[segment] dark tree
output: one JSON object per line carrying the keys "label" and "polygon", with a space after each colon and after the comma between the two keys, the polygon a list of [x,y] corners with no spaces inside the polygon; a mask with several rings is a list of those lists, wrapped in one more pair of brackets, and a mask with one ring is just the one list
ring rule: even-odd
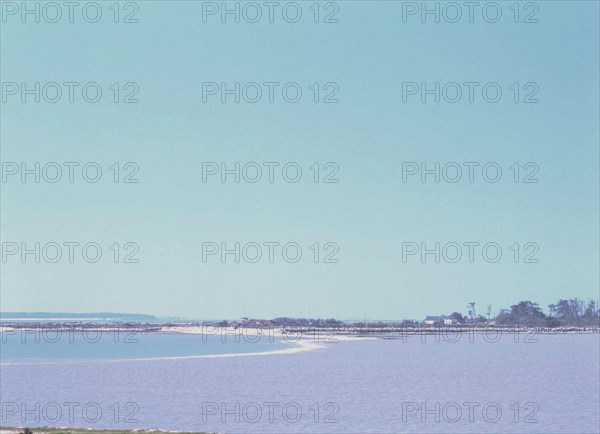
{"label": "dark tree", "polygon": [[467,322],[467,318],[464,317],[461,313],[457,312],[453,312],[450,316],[450,318],[454,319],[457,323],[462,324],[466,323]]}
{"label": "dark tree", "polygon": [[595,300],[591,299],[588,303],[585,310],[584,315],[584,322],[588,325],[600,325],[600,312],[598,308],[598,304]]}
{"label": "dark tree", "polygon": [[500,324],[538,324],[540,325],[545,323],[545,315],[537,303],[529,301],[520,301],[519,303],[511,306],[510,310],[501,310],[499,315],[496,317],[496,321]]}
{"label": "dark tree", "polygon": [[584,305],[583,301],[576,298],[565,300],[561,299],[555,304],[549,305],[549,309],[552,316],[560,321],[564,325],[581,325],[584,314]]}

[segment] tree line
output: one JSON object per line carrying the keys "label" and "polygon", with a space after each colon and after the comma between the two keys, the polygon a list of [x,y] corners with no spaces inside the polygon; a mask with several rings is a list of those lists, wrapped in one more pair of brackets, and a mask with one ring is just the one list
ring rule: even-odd
{"label": "tree line", "polygon": [[498,325],[508,325],[527,324],[548,327],[575,326],[577,327],[600,326],[600,312],[597,300],[591,299],[586,302],[577,298],[560,299],[555,303],[548,305],[548,313],[543,312],[538,303],[527,300],[521,301],[505,309],[501,309],[495,317],[491,316],[491,305],[487,305],[487,317],[477,313],[474,301],[468,304],[466,316],[456,311],[449,316],[460,324],[469,324],[494,323]]}
{"label": "tree line", "polygon": [[[593,299],[586,302],[577,298],[560,299],[555,303],[548,305],[548,313],[544,312],[536,302],[526,300],[520,301],[506,309],[501,309],[497,315],[492,315],[492,305],[487,305],[484,314],[477,313],[475,302],[468,302],[466,314],[454,312],[446,317],[453,319],[455,324],[466,325],[496,325],[503,326],[524,325],[544,327],[600,327],[600,311],[598,301]],[[268,321],[270,325],[281,327],[292,326],[301,327],[338,328],[350,327],[361,328],[383,328],[415,326],[422,322],[414,320],[392,321],[342,321],[334,319],[278,317]],[[225,320],[216,324],[222,326],[240,325],[238,322]]]}

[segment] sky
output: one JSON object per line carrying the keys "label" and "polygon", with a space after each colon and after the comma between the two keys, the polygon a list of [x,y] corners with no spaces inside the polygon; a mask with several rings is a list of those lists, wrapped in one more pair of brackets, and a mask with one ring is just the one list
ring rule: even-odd
{"label": "sky", "polygon": [[[278,8],[271,23],[264,5],[260,21],[248,5],[237,23],[234,16],[209,13],[222,2],[174,1],[121,2],[116,24],[113,2],[99,2],[102,14],[95,23],[87,21],[77,9],[70,23],[64,6],[55,24],[55,10],[40,10],[39,24],[33,15],[20,16],[20,2],[3,2],[0,22],[2,311],[98,312],[99,310],[207,319],[250,317],[335,317],[340,319],[422,319],[426,314],[466,313],[468,302],[475,302],[479,314],[492,304],[492,313],[524,299],[537,301],[544,308],[560,298],[599,298],[599,7],[597,1],[539,1],[527,10],[523,3],[516,23],[512,2],[500,2],[502,16],[495,24],[491,11],[484,17],[477,8],[470,23],[465,7],[458,23],[447,7],[437,23],[434,16],[406,15],[413,2],[371,1],[320,2],[317,22],[313,2],[297,2],[303,16],[293,24],[295,5],[284,18]],[[436,162],[448,170],[435,182],[435,175],[421,177],[421,162],[434,169]],[[221,180],[221,162],[228,169],[247,166],[237,184],[232,173]],[[221,91],[235,89],[236,82],[247,92],[235,103],[235,95]],[[435,95],[420,92],[438,86],[447,92],[435,103]],[[233,254],[221,256],[221,248],[234,249],[240,243],[240,263]],[[20,177],[24,165],[34,171],[39,162],[40,183],[33,174]],[[94,180],[96,167],[103,172],[97,182],[86,182],[81,169],[88,163],[86,176]],[[439,262],[420,251],[440,246]],[[448,182],[457,166],[464,170],[458,182]],[[40,261],[35,254],[21,255],[23,248],[34,250],[40,243]],[[250,182],[258,165],[264,169],[260,181]],[[62,167],[62,178],[51,183],[56,166]],[[466,162],[474,167],[474,182],[469,182]],[[472,103],[465,83],[475,82]],[[73,182],[69,182],[66,162],[74,168]],[[256,103],[254,99],[257,82],[263,94]],[[86,18],[93,22],[96,11],[88,8]],[[499,86],[502,96],[493,104],[494,92]],[[95,242],[84,258],[82,246]],[[103,255],[93,263],[96,245]],[[263,256],[254,263],[257,244]],[[270,183],[267,163],[275,167]],[[52,263],[59,244],[62,257]],[[464,92],[456,103],[456,85]],[[495,245],[503,254],[495,263]],[[99,102],[88,102],[102,89]],[[293,262],[298,245],[303,255]],[[73,86],[73,102],[69,102],[69,86]],[[41,83],[36,104],[35,83]],[[300,101],[291,103],[300,87]],[[481,247],[492,243],[485,257]],[[455,262],[457,244],[463,253]],[[494,169],[503,170],[496,183]],[[291,183],[299,166],[302,175]]]}

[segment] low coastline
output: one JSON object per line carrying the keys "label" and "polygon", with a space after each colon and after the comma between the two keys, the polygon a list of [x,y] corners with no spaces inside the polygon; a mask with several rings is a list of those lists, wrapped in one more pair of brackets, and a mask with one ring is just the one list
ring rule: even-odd
{"label": "low coastline", "polygon": [[[330,344],[341,342],[372,340],[400,340],[405,341],[410,337],[421,337],[434,336],[436,341],[457,342],[463,338],[472,342],[478,336],[489,342],[495,342],[503,335],[507,335],[516,341],[535,342],[537,335],[547,335],[600,334],[600,327],[558,327],[554,328],[517,326],[481,326],[469,325],[390,327],[360,327],[252,326],[217,326],[211,323],[191,323],[175,322],[153,323],[126,323],[44,322],[3,322],[0,326],[3,343],[12,335],[12,339],[31,339],[31,334],[35,335],[38,342],[42,337],[51,343],[52,336],[60,336],[64,333],[73,338],[76,333],[81,333],[88,342],[95,342],[85,337],[106,334],[123,341],[125,337],[136,339],[135,335],[196,335],[220,339],[221,342],[244,341],[250,343],[262,341],[283,343],[286,347],[261,351],[234,352],[211,354],[194,354],[148,357],[131,357],[96,360],[104,363],[176,360],[211,359],[264,356],[290,355],[325,349]],[[44,364],[70,363],[88,363],[90,361],[70,360],[44,362]],[[9,361],[3,361],[0,365],[5,366],[15,364]],[[21,360],[18,364],[31,364]]]}
{"label": "low coastline", "polygon": [[169,322],[107,322],[103,323],[85,322],[68,322],[46,321],[27,322],[3,321],[0,325],[0,332],[10,334],[18,332],[99,332],[181,334],[192,334],[222,336],[260,336],[276,338],[284,338],[289,341],[298,341],[308,338],[325,343],[369,338],[377,339],[400,338],[409,335],[425,335],[463,333],[530,333],[551,335],[556,334],[581,334],[600,333],[600,326],[576,326],[542,327],[526,324],[514,326],[486,325],[409,326],[403,327],[395,326],[377,327],[367,326],[317,327],[295,326],[220,326],[209,323]]}

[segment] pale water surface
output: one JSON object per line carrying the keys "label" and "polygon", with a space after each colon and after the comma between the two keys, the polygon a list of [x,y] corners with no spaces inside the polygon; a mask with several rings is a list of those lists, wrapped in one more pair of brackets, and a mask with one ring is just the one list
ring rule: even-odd
{"label": "pale water surface", "polygon": [[[465,338],[456,343],[436,342],[430,335],[424,343],[419,336],[405,340],[366,340],[325,344],[326,348],[304,353],[215,358],[114,361],[85,357],[78,362],[55,360],[48,364],[6,363],[1,367],[2,425],[38,426],[82,426],[98,428],[150,428],[220,432],[317,433],[474,432],[512,433],[529,432],[596,433],[600,431],[600,348],[598,335],[541,335],[534,343],[514,342],[512,336],[503,336],[494,344],[477,337],[471,342]],[[175,349],[186,336],[162,335]],[[239,352],[231,343],[220,344],[224,351]],[[173,353],[164,342],[161,356]],[[121,357],[116,344],[112,346],[116,359]],[[247,344],[258,349],[261,344]]]}
{"label": "pale water surface", "polygon": [[234,332],[230,334],[182,334],[144,333],[132,331],[68,331],[58,332],[52,331],[44,332],[39,330],[23,331],[0,332],[0,363],[41,363],[72,362],[90,360],[123,360],[153,358],[172,358],[177,357],[264,352],[290,348],[297,338],[285,340],[272,335],[252,336]]}

